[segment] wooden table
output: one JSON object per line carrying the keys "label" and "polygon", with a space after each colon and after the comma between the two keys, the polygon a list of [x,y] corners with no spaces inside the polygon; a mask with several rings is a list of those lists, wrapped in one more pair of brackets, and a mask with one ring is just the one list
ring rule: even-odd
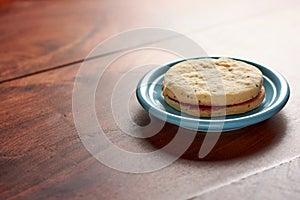
{"label": "wooden table", "polygon": [[[0,199],[190,199],[297,199],[300,195],[300,137],[299,133],[300,125],[299,115],[300,111],[299,73],[300,29],[300,2],[291,0],[283,1],[276,0],[270,1],[247,0],[211,1],[180,1],[176,0],[159,2],[130,0],[126,1],[108,0],[54,0],[50,1],[18,0],[0,0],[0,164]],[[75,127],[72,110],[72,91],[76,75],[85,58],[97,44],[120,32],[145,27],[155,27],[172,30],[187,36],[197,43],[210,55],[223,55],[244,58],[273,68],[285,76],[291,86],[291,96],[285,108],[269,120],[238,130],[222,134],[218,142],[211,152],[203,159],[198,159],[198,151],[206,135],[198,132],[192,144],[180,158],[172,164],[160,170],[148,173],[135,174],[118,171],[106,166],[93,157],[82,144]],[[96,107],[100,122],[108,138],[118,147],[135,152],[147,152],[159,149],[171,141],[179,127],[167,123],[159,133],[147,139],[138,139],[125,135],[114,122],[110,106],[110,97],[98,101]],[[140,54],[133,54],[109,68],[103,81],[108,86],[97,92],[96,97],[110,96],[114,83],[127,72],[131,63]],[[139,124],[149,124],[148,115],[138,103],[133,94],[131,110],[132,118]],[[109,58],[110,52],[103,52],[88,61],[91,66],[99,64],[101,59]],[[148,63],[153,59],[160,64],[154,51],[139,59]],[[145,69],[132,76],[132,81],[136,83],[147,70]],[[164,61],[174,59],[166,56]],[[159,43],[169,39],[164,37]],[[121,47],[115,51],[124,51]]]}

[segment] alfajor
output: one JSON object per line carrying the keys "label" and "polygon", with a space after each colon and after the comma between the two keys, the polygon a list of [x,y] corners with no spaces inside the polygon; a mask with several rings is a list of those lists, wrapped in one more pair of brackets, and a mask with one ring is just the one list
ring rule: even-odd
{"label": "alfajor", "polygon": [[187,60],[173,65],[165,74],[162,86],[162,93],[166,102],[175,109],[194,116],[203,117],[221,116],[238,114],[247,112],[259,106],[262,102],[266,93],[263,86],[263,76],[261,71],[256,67],[241,61],[239,61],[227,58],[220,58],[216,59],[210,58],[201,58],[199,59]]}

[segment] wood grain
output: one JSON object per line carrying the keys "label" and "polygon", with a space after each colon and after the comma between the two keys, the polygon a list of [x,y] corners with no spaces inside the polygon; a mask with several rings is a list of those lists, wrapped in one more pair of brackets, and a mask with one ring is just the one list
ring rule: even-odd
{"label": "wood grain", "polygon": [[[0,20],[1,43],[2,43],[0,52],[1,58],[1,80],[9,79],[53,67],[55,67],[79,60],[84,58],[85,54],[92,49],[91,43],[94,37],[97,33],[97,39],[102,40],[109,36],[99,30],[104,27],[108,32],[114,28],[106,23],[107,13],[103,12],[102,8],[104,8],[103,3],[99,1],[87,2],[89,1],[77,1],[73,3],[69,1],[11,1],[6,7],[7,12],[3,14]],[[103,13],[98,16],[97,13]]]}
{"label": "wood grain", "polygon": [[106,0],[102,1],[88,0],[80,0],[72,1],[68,0],[40,1],[28,0],[30,1],[1,1],[0,36],[1,45],[0,52],[0,65],[1,69],[0,74],[0,82],[24,76],[54,68],[58,68],[84,59],[96,45],[111,36],[130,29],[146,27],[156,27],[165,28],[184,33],[196,30],[208,29],[217,25],[231,23],[240,19],[263,14],[287,6],[282,2],[273,0],[271,5],[260,1],[227,1],[226,4],[220,2],[216,4],[210,1],[198,1],[188,0],[183,4],[180,0],[159,2],[159,6],[155,3],[151,1],[142,1],[132,0],[124,2],[120,2],[116,0]]}
{"label": "wood grain", "polygon": [[[1,72],[0,97],[0,199],[183,199],[194,198],[198,199],[243,198],[249,199],[253,197],[269,199],[298,198],[299,183],[297,174],[300,153],[299,116],[300,91],[298,90],[297,57],[299,50],[298,27],[300,8],[297,1],[234,1],[188,1],[183,4],[179,1],[162,1],[159,6],[149,1],[128,1],[128,3],[113,1],[8,1],[0,1],[0,68]],[[223,54],[246,58],[272,67],[284,75],[288,80],[292,90],[289,102],[282,111],[267,121],[238,130],[222,134],[218,142],[208,156],[203,159],[198,158],[199,150],[206,134],[198,132],[191,145],[178,160],[168,167],[151,173],[139,174],[125,173],[109,168],[92,157],[81,142],[75,127],[72,108],[72,92],[77,72],[82,64],[81,59],[100,41],[114,33],[139,26],[160,26],[186,32],[211,54]],[[129,130],[134,130],[133,122],[144,126],[151,123],[148,114],[139,104],[134,95],[135,84],[150,68],[175,59],[174,55],[167,54],[163,51],[140,50],[122,56],[116,60],[105,70],[95,94],[97,117],[105,133],[111,142],[123,149],[134,152],[150,152],[161,148],[170,142],[178,131],[177,126],[157,120],[153,123],[158,126],[162,125],[162,129],[155,135],[146,139],[136,139],[125,134],[116,123],[110,107],[112,92],[118,81],[125,77],[131,81],[120,86],[119,90],[133,94],[127,103],[130,111],[130,117],[121,114],[120,119]],[[112,59],[116,54],[101,55],[84,63],[86,67],[95,71],[77,79],[77,83],[88,81],[94,78],[98,70],[104,69],[106,61]],[[149,134],[153,130],[147,128],[141,131],[137,128],[135,134]],[[114,99],[117,105],[122,104],[125,99],[121,97]],[[101,153],[109,155],[109,150],[105,149]],[[171,151],[163,152],[169,155],[177,152]],[[187,135],[192,133],[188,130],[183,130]],[[169,40],[161,42],[175,42]]]}
{"label": "wood grain", "polygon": [[[54,198],[77,199],[97,199],[101,198],[110,199],[158,199],[172,198],[179,199],[192,197],[200,192],[242,177],[246,174],[258,173],[268,166],[275,165],[284,160],[299,154],[298,147],[300,140],[296,130],[297,124],[289,124],[291,119],[288,114],[295,108],[290,106],[282,112],[271,119],[259,124],[235,131],[223,134],[214,149],[205,159],[201,160],[197,157],[200,146],[204,138],[203,133],[199,133],[191,146],[178,161],[164,169],[152,173],[142,174],[133,174],[120,172],[109,168],[100,163],[90,155],[82,144],[75,129],[72,114],[71,98],[74,78],[79,65],[56,70],[2,84],[1,91],[1,133],[0,158],[1,198],[50,199]],[[158,134],[145,140],[139,140],[125,135],[115,124],[109,107],[112,90],[116,80],[129,69],[133,66],[124,64],[123,60],[128,62],[133,59],[123,58],[106,71],[102,81],[107,86],[97,92],[96,97],[103,97],[103,93],[108,96],[98,101],[97,109],[99,120],[109,139],[115,144],[126,150],[137,152],[149,152],[160,148],[168,143],[176,134],[178,127],[170,124],[165,124]],[[148,114],[141,107],[134,98],[131,109],[133,118],[138,124],[149,124]],[[138,81],[146,71],[140,70],[131,74],[133,82]],[[101,66],[102,59],[87,61],[90,68]],[[132,90],[124,85],[123,90]],[[166,153],[173,154],[172,150]],[[187,129],[185,134],[190,134]],[[116,69],[122,69],[121,73]],[[130,119],[123,117],[125,121]]]}
{"label": "wood grain", "polygon": [[209,192],[201,196],[198,196],[192,199],[218,199],[221,195],[223,198],[230,199],[234,198],[237,199],[254,199],[258,198],[263,199],[297,199],[299,195],[299,179],[300,181],[299,172],[299,157],[275,167],[265,170],[264,173],[254,174],[251,176],[241,180],[237,181],[225,186]]}

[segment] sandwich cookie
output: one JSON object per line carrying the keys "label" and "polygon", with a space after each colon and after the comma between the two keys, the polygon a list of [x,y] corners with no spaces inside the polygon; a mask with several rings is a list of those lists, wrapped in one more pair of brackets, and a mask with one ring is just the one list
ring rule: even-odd
{"label": "sandwich cookie", "polygon": [[184,61],[176,64],[169,69],[165,74],[162,86],[163,95],[165,100],[169,105],[177,110],[194,116],[203,117],[230,115],[238,114],[247,112],[259,106],[262,102],[265,95],[265,91],[263,87],[263,76],[261,71],[257,68],[247,63],[227,58],[211,59],[213,58],[203,58],[199,59],[196,59]]}

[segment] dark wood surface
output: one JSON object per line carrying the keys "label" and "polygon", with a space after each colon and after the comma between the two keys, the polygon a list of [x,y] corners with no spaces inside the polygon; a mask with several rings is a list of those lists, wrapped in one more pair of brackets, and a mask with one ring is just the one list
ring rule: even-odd
{"label": "dark wood surface", "polygon": [[[299,29],[300,15],[300,4],[296,1],[184,1],[163,1],[158,4],[151,1],[73,1],[44,1],[0,0],[0,73],[0,199],[190,199],[298,199],[300,186],[299,171],[300,152],[299,119],[300,92],[297,90],[299,61],[297,55],[300,49]],[[219,141],[206,158],[198,159],[198,152],[206,134],[198,133],[192,144],[179,160],[167,167],[151,173],[139,174],[124,173],[107,167],[92,157],[81,142],[75,127],[72,110],[72,95],[75,78],[83,60],[94,47],[105,39],[122,31],[145,26],[152,26],[171,29],[185,34],[194,40],[211,55],[225,55],[245,58],[272,67],[285,76],[291,86],[291,97],[285,108],[269,120],[238,130],[222,134]],[[101,83],[106,86],[96,91],[96,98],[100,99],[96,106],[98,116],[107,136],[113,143],[126,150],[137,152],[147,152],[159,149],[172,140],[179,127],[167,123],[159,133],[147,139],[135,139],[124,134],[114,122],[110,108],[110,95],[115,83],[133,66],[151,63],[161,64],[175,58],[161,53],[146,50],[120,58],[105,73]],[[149,124],[148,115],[133,96],[130,108],[133,119],[139,124]],[[111,58],[103,51],[93,59],[85,62],[89,67],[98,66],[103,60]],[[145,67],[132,75],[132,82],[136,83],[149,69]],[[124,91],[131,90],[130,86],[123,84]]]}

